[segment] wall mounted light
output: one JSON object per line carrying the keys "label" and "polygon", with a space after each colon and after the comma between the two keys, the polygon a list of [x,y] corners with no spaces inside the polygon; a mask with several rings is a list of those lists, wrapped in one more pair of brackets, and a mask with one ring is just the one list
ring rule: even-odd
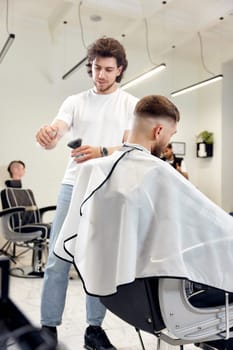
{"label": "wall mounted light", "polygon": [[127,89],[137,84],[142,82],[144,80],[149,78],[155,74],[165,69],[167,64],[163,63],[159,65],[155,67],[154,67],[148,71],[132,79],[121,85],[122,90]]}
{"label": "wall mounted light", "polygon": [[66,73],[62,76],[62,78],[63,80],[69,77],[76,71],[82,67],[87,59],[87,56],[85,57],[81,60],[73,67]]}
{"label": "wall mounted light", "polygon": [[1,63],[7,53],[15,38],[15,34],[11,33],[10,33],[0,53],[0,63]]}
{"label": "wall mounted light", "polygon": [[179,90],[177,90],[171,93],[171,96],[174,97],[191,91],[202,87],[220,80],[223,79],[223,75],[220,74],[210,78],[188,86]]}

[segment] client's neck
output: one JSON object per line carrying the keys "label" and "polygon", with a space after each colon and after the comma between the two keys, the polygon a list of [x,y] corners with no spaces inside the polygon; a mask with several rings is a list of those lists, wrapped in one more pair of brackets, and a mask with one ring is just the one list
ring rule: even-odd
{"label": "client's neck", "polygon": [[147,138],[144,137],[144,135],[136,133],[137,132],[129,132],[129,134],[126,141],[129,143],[133,144],[137,144],[142,146],[150,151],[151,151],[151,147],[150,143]]}

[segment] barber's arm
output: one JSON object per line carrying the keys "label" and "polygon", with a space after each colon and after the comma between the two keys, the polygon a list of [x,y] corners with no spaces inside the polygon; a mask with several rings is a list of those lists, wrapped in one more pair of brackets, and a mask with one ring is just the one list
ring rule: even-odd
{"label": "barber's arm", "polygon": [[75,160],[77,163],[81,163],[88,160],[95,158],[106,156],[111,154],[116,150],[120,148],[121,146],[108,147],[102,146],[95,147],[88,145],[83,145],[71,151],[71,156],[75,158]]}
{"label": "barber's arm", "polygon": [[62,120],[61,120],[56,119],[51,125],[45,125],[40,128],[37,132],[36,135],[36,139],[37,141],[43,148],[48,149],[53,149],[56,145],[60,138],[68,131],[68,127],[67,123]]}

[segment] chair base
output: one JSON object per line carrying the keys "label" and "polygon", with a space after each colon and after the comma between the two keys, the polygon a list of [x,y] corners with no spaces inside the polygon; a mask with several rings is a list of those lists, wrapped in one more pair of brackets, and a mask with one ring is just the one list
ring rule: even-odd
{"label": "chair base", "polygon": [[[14,253],[10,253],[10,249],[13,244],[14,243],[10,241],[6,241],[4,245],[0,248],[0,255],[3,255],[8,257],[12,262],[16,263],[15,259],[16,257]],[[13,250],[14,252],[14,247]]]}
{"label": "chair base", "polygon": [[[16,259],[26,253],[32,248],[30,247],[29,247],[24,244],[19,244],[15,242],[11,241],[6,241],[4,245],[0,248],[0,255],[3,255],[9,258],[12,262],[16,264]],[[24,248],[24,250],[17,254],[16,253],[16,248],[19,247]]]}
{"label": "chair base", "polygon": [[1,249],[0,252],[0,256],[4,256],[8,258],[14,263],[16,264],[16,260],[15,259],[11,254],[6,251]]}
{"label": "chair base", "polygon": [[22,278],[43,278],[44,276],[44,271],[41,270],[41,269],[37,271],[30,266],[26,267],[17,267],[11,268],[9,273],[10,273],[11,276]]}

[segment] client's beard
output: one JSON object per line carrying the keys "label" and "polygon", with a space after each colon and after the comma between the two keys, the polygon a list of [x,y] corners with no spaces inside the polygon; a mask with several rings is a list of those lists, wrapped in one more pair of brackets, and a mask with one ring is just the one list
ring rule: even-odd
{"label": "client's beard", "polygon": [[161,149],[163,148],[158,145],[155,146],[152,146],[151,149],[151,153],[152,155],[158,157],[159,159],[161,155],[163,150]]}

